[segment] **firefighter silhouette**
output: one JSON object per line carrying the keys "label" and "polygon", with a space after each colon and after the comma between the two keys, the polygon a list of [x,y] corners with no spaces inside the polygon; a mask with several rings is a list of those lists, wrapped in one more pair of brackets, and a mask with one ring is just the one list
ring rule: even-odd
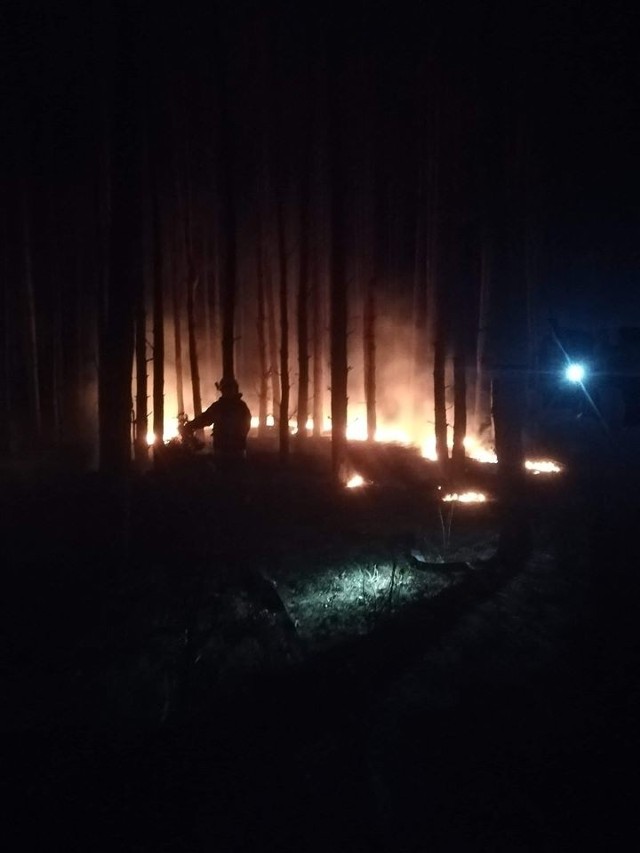
{"label": "firefighter silhouette", "polygon": [[189,421],[181,428],[182,434],[191,434],[195,431],[209,425],[213,425],[213,445],[214,455],[219,459],[237,460],[245,458],[247,439],[251,424],[251,413],[239,390],[237,381],[232,378],[223,378],[216,386],[222,396],[200,415]]}

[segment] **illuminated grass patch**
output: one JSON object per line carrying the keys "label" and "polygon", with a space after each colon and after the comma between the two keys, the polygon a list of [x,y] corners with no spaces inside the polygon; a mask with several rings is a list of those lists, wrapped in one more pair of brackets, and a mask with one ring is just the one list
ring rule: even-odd
{"label": "illuminated grass patch", "polygon": [[415,599],[433,597],[454,581],[449,576],[428,572],[415,572],[407,562],[384,560],[380,561],[353,561],[339,569],[334,567],[321,569],[305,577],[280,583],[278,591],[302,639],[311,646],[321,647],[335,644],[350,636],[366,634],[381,620],[390,616]]}

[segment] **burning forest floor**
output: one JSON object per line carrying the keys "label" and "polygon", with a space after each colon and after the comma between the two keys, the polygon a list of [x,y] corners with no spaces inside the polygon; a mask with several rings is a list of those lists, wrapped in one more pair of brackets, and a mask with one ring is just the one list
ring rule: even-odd
{"label": "burning forest floor", "polygon": [[[636,828],[627,774],[638,764],[635,716],[638,686],[635,621],[640,592],[630,551],[634,537],[630,470],[532,477],[529,499],[535,542],[531,558],[518,570],[493,564],[500,505],[444,503],[434,467],[404,448],[353,446],[350,463],[366,485],[337,491],[330,482],[325,448],[308,455],[295,454],[285,471],[272,451],[255,443],[241,488],[222,492],[206,457],[183,460],[170,470],[139,476],[127,490],[96,478],[9,490],[2,495],[5,557],[4,773],[14,809],[7,849],[96,850],[248,850],[567,850],[585,843],[622,846],[622,833]],[[495,495],[495,467],[470,464],[465,488]]]}

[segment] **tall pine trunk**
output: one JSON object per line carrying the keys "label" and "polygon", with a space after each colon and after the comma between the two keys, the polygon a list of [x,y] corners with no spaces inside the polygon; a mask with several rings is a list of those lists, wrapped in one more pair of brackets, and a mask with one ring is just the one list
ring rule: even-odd
{"label": "tall pine trunk", "polygon": [[165,414],[164,385],[165,349],[164,326],[164,292],[162,232],[160,213],[160,204],[158,194],[157,178],[154,171],[154,185],[152,189],[152,246],[153,268],[153,422],[154,444],[154,459],[162,451],[164,439],[164,420]]}
{"label": "tall pine trunk", "polygon": [[24,283],[25,309],[25,348],[27,371],[27,388],[29,404],[29,428],[28,432],[32,439],[33,444],[37,447],[42,439],[42,416],[39,371],[39,360],[35,295],[33,276],[30,219],[30,212],[27,198],[26,189],[22,199]]}
{"label": "tall pine trunk", "polygon": [[297,412],[297,440],[302,443],[307,436],[307,423],[309,412],[309,351],[308,318],[309,286],[309,243],[310,237],[309,204],[309,183],[310,177],[308,173],[309,164],[305,160],[303,167],[300,206],[300,252],[297,315],[298,358],[299,374]]}
{"label": "tall pine trunk", "polygon": [[496,452],[498,459],[498,482],[502,514],[498,555],[506,563],[519,563],[528,555],[531,545],[531,531],[526,507],[524,430],[526,413],[527,385],[530,352],[528,339],[529,323],[526,289],[525,219],[524,188],[525,175],[519,141],[513,143],[504,158],[501,189],[494,215],[496,238],[494,266],[494,288],[492,292],[492,320],[491,324],[493,365],[492,402]]}
{"label": "tall pine trunk", "polygon": [[274,420],[278,425],[280,417],[281,395],[280,380],[277,367],[278,363],[278,354],[275,289],[269,256],[267,252],[265,259],[265,277],[267,309],[267,321],[269,345],[269,373],[271,382],[273,413]]}
{"label": "tall pine trunk", "polygon": [[[348,369],[347,337],[348,315],[347,251],[346,246],[347,231],[346,214],[346,171],[344,163],[344,146],[342,140],[344,129],[341,125],[338,104],[339,94],[336,88],[331,94],[334,100],[330,122],[330,160],[331,178],[330,182],[331,202],[330,313],[331,383],[332,452],[332,468],[334,477],[339,483],[343,477],[347,453]],[[338,85],[338,76],[334,68],[334,86]]]}
{"label": "tall pine trunk", "polygon": [[446,346],[441,327],[437,326],[435,334],[434,351],[433,383],[434,395],[435,448],[438,461],[444,471],[448,464],[447,419],[446,414],[446,381],[445,377],[446,359]]}
{"label": "tall pine trunk", "polygon": [[376,400],[376,315],[374,281],[370,276],[367,282],[367,291],[365,297],[363,330],[364,340],[364,386],[366,406],[367,432],[368,441],[374,441],[377,427]]}
{"label": "tall pine trunk", "polygon": [[174,238],[172,262],[172,304],[174,339],[174,354],[176,379],[177,413],[179,417],[185,414],[184,395],[184,383],[182,349],[182,304],[180,290],[180,267],[176,243]]}
{"label": "tall pine trunk", "polygon": [[277,221],[280,282],[279,295],[280,317],[280,371],[281,393],[279,419],[279,447],[281,460],[286,462],[289,452],[289,396],[290,392],[289,379],[289,358],[288,287],[285,224],[284,219],[283,200],[280,195],[277,200]]}
{"label": "tall pine trunk", "polygon": [[187,283],[187,311],[189,358],[193,398],[194,416],[198,417],[202,412],[202,405],[199,364],[197,345],[197,333],[195,313],[195,296],[198,286],[199,278],[192,264],[189,264],[189,279]]}
{"label": "tall pine trunk", "polygon": [[453,442],[451,458],[454,477],[460,479],[464,475],[465,465],[465,449],[464,442],[467,431],[467,405],[466,401],[467,391],[467,381],[466,349],[464,341],[458,340],[453,364],[454,386],[454,411]]}
{"label": "tall pine trunk", "polygon": [[313,436],[318,437],[322,436],[324,415],[323,400],[324,390],[323,385],[324,381],[323,360],[323,302],[320,291],[319,259],[314,251],[313,262],[311,301],[313,322],[312,343],[313,373],[313,403],[312,407],[313,427]]}
{"label": "tall pine trunk", "polygon": [[487,339],[490,311],[490,251],[488,238],[485,234],[482,240],[480,266],[480,287],[478,313],[478,325],[476,341],[475,387],[474,400],[474,414],[475,428],[481,437],[491,425],[491,382],[486,369],[487,347]]}
{"label": "tall pine trunk", "polygon": [[197,291],[200,283],[200,276],[195,262],[192,229],[191,170],[190,154],[187,135],[185,143],[185,197],[183,202],[184,239],[186,259],[187,313],[188,348],[194,416],[198,417],[202,412],[202,404],[200,374],[197,341],[197,331],[195,307]]}
{"label": "tall pine trunk", "polygon": [[210,233],[212,229],[209,225],[205,229],[203,243],[203,267],[202,308],[205,340],[204,357],[205,361],[204,378],[206,399],[210,397],[215,379],[215,373],[214,342],[216,333],[215,310],[216,312],[215,283],[216,279],[214,255],[214,241]]}
{"label": "tall pine trunk", "polygon": [[413,309],[412,374],[413,406],[414,422],[419,423],[425,415],[424,400],[426,393],[425,379],[426,375],[425,362],[428,354],[427,333],[427,302],[428,294],[426,278],[426,262],[428,222],[427,207],[425,196],[425,167],[421,163],[418,176],[418,190],[415,235],[413,291]]}
{"label": "tall pine trunk", "polygon": [[135,424],[134,451],[136,461],[140,466],[148,460],[147,434],[148,430],[148,383],[147,366],[146,311],[144,290],[142,287],[137,301],[135,327],[136,381]]}
{"label": "tall pine trunk", "polygon": [[9,454],[11,450],[11,440],[13,416],[10,388],[12,339],[11,328],[10,292],[8,281],[9,274],[7,228],[6,212],[0,201],[0,213],[2,217],[0,237],[0,379],[0,411],[4,412],[4,417],[0,418],[0,454]]}
{"label": "tall pine trunk", "polygon": [[266,333],[265,290],[262,242],[260,238],[257,247],[256,259],[257,273],[257,322],[258,361],[259,369],[258,418],[259,422],[258,433],[261,437],[265,437],[267,428],[266,422],[268,401],[268,384],[269,374],[267,358]]}

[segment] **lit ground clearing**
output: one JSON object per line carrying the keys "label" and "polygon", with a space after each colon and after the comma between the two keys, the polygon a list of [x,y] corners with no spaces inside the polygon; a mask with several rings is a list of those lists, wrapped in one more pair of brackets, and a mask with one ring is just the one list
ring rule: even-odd
{"label": "lit ground clearing", "polygon": [[361,532],[366,540],[358,546],[337,552],[330,542],[314,553],[289,554],[279,564],[271,579],[301,639],[309,653],[335,646],[353,637],[365,635],[387,619],[398,616],[405,607],[436,598],[442,591],[462,582],[466,572],[474,570],[474,564],[489,557],[496,551],[497,531],[493,520],[477,508],[454,508],[450,506],[432,508],[432,521],[395,540],[385,538],[381,526],[374,534],[375,518],[368,520]]}

